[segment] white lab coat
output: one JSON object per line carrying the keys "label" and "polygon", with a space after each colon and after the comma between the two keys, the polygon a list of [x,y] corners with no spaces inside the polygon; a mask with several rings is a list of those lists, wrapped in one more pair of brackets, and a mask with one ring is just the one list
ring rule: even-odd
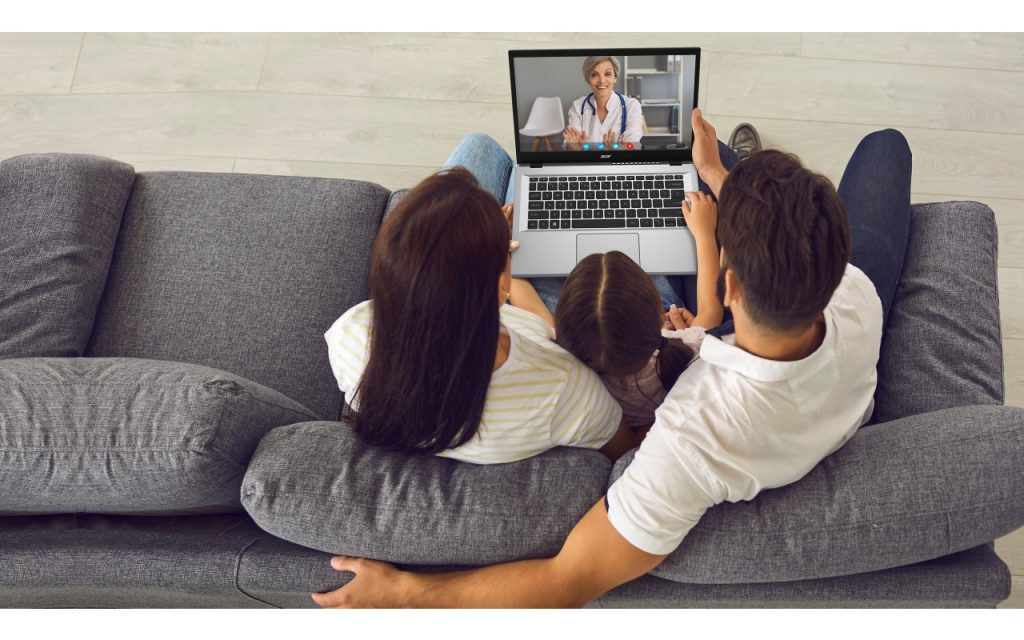
{"label": "white lab coat", "polygon": [[[595,98],[590,98],[590,104],[583,108],[587,96],[582,96],[573,102],[567,114],[567,124],[584,132],[586,142],[601,142],[605,133],[611,131],[620,135],[622,123],[621,116],[621,103],[616,92],[607,102],[608,114],[603,123],[599,121],[592,106],[597,104]],[[643,119],[641,103],[635,98],[623,96],[626,107],[626,130],[619,138],[619,142],[630,142],[639,143],[643,135]],[[581,107],[584,113],[581,118]]]}

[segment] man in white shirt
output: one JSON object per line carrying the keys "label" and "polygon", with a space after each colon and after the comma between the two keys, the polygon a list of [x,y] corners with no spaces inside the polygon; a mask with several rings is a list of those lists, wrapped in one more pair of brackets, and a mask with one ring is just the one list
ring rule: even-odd
{"label": "man in white shirt", "polygon": [[[735,334],[704,340],[699,359],[679,379],[656,414],[656,422],[625,473],[576,525],[557,556],[459,572],[421,575],[397,570],[387,563],[344,557],[332,559],[332,567],[357,574],[349,584],[333,592],[312,595],[320,606],[527,607],[580,606],[615,587],[649,572],[677,547],[708,508],[724,501],[750,500],[761,490],[794,482],[840,446],[871,416],[882,327],[902,264],[909,228],[909,150],[899,133],[886,131],[864,139],[845,173],[858,188],[842,200],[827,179],[803,168],[795,157],[770,151],[752,155],[727,174],[721,163],[714,129],[694,110],[694,161],[703,180],[719,198],[718,232],[723,256],[719,292],[734,317]],[[881,236],[896,243],[881,253],[857,240]],[[882,195],[856,200],[860,187],[878,189]],[[851,236],[843,201],[851,212],[854,249],[851,256]]]}

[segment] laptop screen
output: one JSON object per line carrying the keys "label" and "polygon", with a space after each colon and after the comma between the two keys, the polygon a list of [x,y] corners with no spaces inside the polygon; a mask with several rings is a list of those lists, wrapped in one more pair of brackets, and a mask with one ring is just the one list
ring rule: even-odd
{"label": "laptop screen", "polygon": [[517,162],[522,163],[612,163],[690,161],[693,137],[690,121],[692,111],[697,103],[700,48],[659,48],[651,49],[553,50],[509,50]]}

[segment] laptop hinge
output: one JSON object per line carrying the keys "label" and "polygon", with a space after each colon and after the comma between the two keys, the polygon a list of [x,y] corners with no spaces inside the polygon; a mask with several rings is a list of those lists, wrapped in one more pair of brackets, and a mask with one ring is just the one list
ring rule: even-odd
{"label": "laptop hinge", "polygon": [[672,166],[680,166],[684,163],[681,160],[679,161],[673,161],[669,162],[669,165]]}

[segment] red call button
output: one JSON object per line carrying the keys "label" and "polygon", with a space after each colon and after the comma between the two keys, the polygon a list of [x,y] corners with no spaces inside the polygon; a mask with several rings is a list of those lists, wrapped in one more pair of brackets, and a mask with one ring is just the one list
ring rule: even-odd
{"label": "red call button", "polygon": [[633,143],[627,143],[626,147],[628,148],[626,149],[632,150],[634,147]]}

